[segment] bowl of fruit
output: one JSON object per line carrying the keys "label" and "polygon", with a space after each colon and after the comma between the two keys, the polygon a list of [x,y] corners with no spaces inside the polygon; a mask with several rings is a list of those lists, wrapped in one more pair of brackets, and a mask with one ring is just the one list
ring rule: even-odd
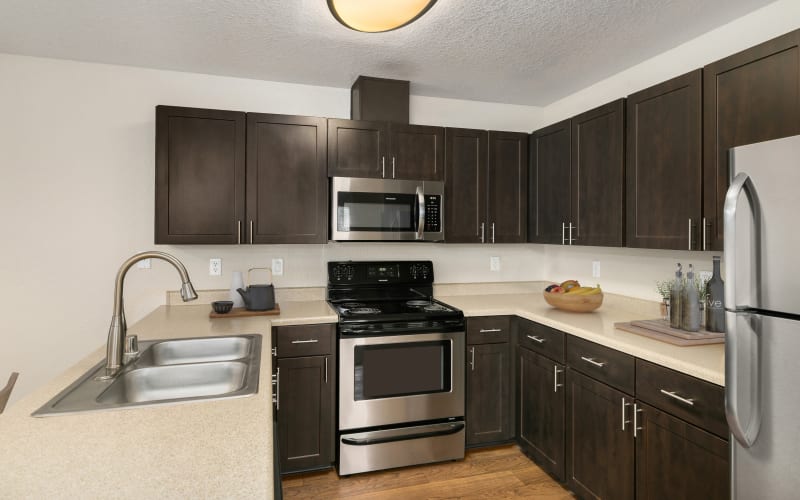
{"label": "bowl of fruit", "polygon": [[558,284],[552,284],[547,287],[543,293],[545,299],[548,304],[559,309],[572,312],[590,312],[595,310],[601,306],[603,301],[603,294],[599,284],[595,287],[587,287],[581,286],[577,280],[568,280]]}

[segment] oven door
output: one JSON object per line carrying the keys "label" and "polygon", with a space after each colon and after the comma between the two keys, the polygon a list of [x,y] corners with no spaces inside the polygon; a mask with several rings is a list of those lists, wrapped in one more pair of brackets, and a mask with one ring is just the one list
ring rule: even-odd
{"label": "oven door", "polygon": [[331,236],[333,240],[380,241],[439,241],[443,239],[441,206],[443,195],[443,182],[434,182],[334,177],[332,181],[331,212]]}
{"label": "oven door", "polygon": [[344,430],[464,416],[465,336],[463,332],[408,334],[392,336],[345,338],[340,339],[339,398],[339,429]]}

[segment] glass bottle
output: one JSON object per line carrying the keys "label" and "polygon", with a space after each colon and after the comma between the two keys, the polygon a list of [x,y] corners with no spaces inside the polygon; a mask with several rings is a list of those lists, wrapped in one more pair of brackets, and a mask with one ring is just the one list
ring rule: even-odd
{"label": "glass bottle", "polygon": [[694,278],[694,273],[692,264],[690,264],[686,277],[686,283],[683,289],[682,299],[682,320],[681,329],[691,332],[695,332],[699,330],[700,324],[700,308],[699,295]]}
{"label": "glass bottle", "polygon": [[682,290],[683,286],[682,279],[682,268],[680,263],[677,263],[675,277],[670,292],[670,327],[679,329],[681,327],[682,309]]}
{"label": "glass bottle", "polygon": [[713,332],[725,332],[724,290],[724,283],[721,277],[720,270],[720,256],[713,256],[713,275],[707,284],[706,313],[706,330]]}

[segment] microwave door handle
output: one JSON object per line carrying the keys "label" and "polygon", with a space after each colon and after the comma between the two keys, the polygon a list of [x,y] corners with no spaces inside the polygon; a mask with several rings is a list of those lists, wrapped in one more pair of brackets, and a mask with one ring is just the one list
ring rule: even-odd
{"label": "microwave door handle", "polygon": [[418,221],[416,239],[421,240],[424,238],[425,214],[425,203],[424,194],[421,186],[417,186],[416,191],[417,200],[418,206]]}

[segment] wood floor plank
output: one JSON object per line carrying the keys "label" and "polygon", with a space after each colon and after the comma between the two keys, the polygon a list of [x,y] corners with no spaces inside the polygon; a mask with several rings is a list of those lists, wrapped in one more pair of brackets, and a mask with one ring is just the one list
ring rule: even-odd
{"label": "wood floor plank", "polygon": [[318,472],[288,476],[283,479],[283,494],[288,499],[334,499],[385,500],[434,499],[539,498],[547,500],[571,499],[572,495],[531,461],[514,445],[504,446],[467,451],[465,460],[424,465],[362,474],[341,478],[334,471]]}

